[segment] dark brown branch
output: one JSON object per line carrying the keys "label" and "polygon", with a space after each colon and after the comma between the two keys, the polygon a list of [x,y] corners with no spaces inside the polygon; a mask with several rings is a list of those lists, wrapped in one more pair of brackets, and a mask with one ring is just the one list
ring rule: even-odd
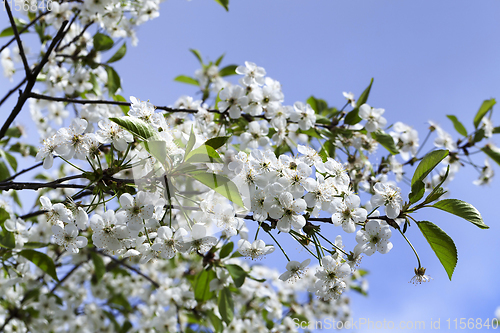
{"label": "dark brown branch", "polygon": [[71,45],[71,44],[75,43],[78,39],[82,37],[85,32],[94,22],[92,21],[90,22],[84,26],[83,30],[69,42],[63,46],[56,49],[57,52],[60,52]]}
{"label": "dark brown branch", "polygon": [[27,80],[26,76],[17,86],[12,89],[4,96],[0,102],[0,106],[16,91],[27,81]]}
{"label": "dark brown branch", "polygon": [[34,169],[43,165],[43,162],[41,162],[29,168],[21,170],[21,171],[6,179],[2,181],[2,183],[10,181],[14,179],[20,175],[30,171]]}
{"label": "dark brown branch", "polygon": [[41,61],[28,78],[28,81],[24,91],[19,98],[16,105],[0,130],[0,139],[2,139],[10,126],[22,109],[22,108],[26,101],[29,97],[32,90],[36,82],[36,79],[39,74],[44,66],[47,62],[50,55],[54,48],[57,46],[64,36],[66,32],[65,29],[69,21],[64,21],[59,30],[57,34],[52,41],[47,51]]}
{"label": "dark brown branch", "polygon": [[8,14],[12,29],[13,29],[14,36],[17,42],[19,50],[19,53],[21,57],[24,67],[27,80],[31,79],[32,73],[30,68],[25,54],[23,45],[13,16],[8,1],[4,0],[4,5]]}
{"label": "dark brown branch", "polygon": [[16,182],[0,182],[0,191],[7,190],[21,190],[28,189],[37,190],[41,188],[87,188],[89,185],[69,184],[61,184],[61,183],[69,180],[85,178],[83,175],[73,175],[75,176],[70,176],[59,179],[51,182],[45,183]]}
{"label": "dark brown branch", "polygon": [[[34,24],[42,17],[49,13],[50,12],[43,12],[36,17],[29,23],[20,30],[19,29],[19,34],[21,34],[28,29]],[[0,48],[0,53],[6,48],[13,42],[16,40],[16,37],[14,36],[5,45]]]}

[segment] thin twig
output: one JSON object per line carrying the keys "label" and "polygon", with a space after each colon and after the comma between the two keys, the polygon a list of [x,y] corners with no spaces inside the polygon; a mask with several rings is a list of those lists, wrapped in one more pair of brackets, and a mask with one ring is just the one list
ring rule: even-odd
{"label": "thin twig", "polygon": [[4,137],[7,131],[10,126],[22,109],[22,108],[26,101],[29,97],[32,90],[36,82],[36,79],[39,74],[44,66],[47,62],[50,55],[53,50],[62,39],[67,31],[64,30],[69,21],[64,21],[61,26],[57,34],[52,41],[47,51],[39,64],[35,68],[30,76],[28,77],[27,84],[24,91],[19,98],[16,105],[0,130],[0,140]]}
{"label": "thin twig", "polygon": [[38,167],[43,165],[43,162],[41,162],[29,168],[21,170],[21,171],[6,179],[1,182],[6,182],[10,181],[14,179],[20,175],[30,171]]}
{"label": "thin twig", "polygon": [[28,80],[32,78],[32,73],[26,58],[23,45],[13,16],[11,10],[11,9],[7,0],[4,0],[4,5],[8,14],[12,29],[16,40],[18,45],[19,51],[24,67],[26,75],[26,77]]}
{"label": "thin twig", "polygon": [[153,285],[157,288],[159,288],[160,284],[139,270],[134,267],[127,264],[122,261],[124,260],[119,260],[113,256],[106,253],[98,250],[96,249],[92,249],[92,251],[101,255],[109,258],[118,264],[121,265],[138,274],[147,280]]}
{"label": "thin twig", "polygon": [[17,86],[12,89],[4,96],[0,102],[0,106],[15,92],[27,81],[27,80],[26,76]]}
{"label": "thin twig", "polygon": [[[31,27],[34,24],[42,17],[49,13],[48,11],[40,14],[36,17],[29,23],[20,30],[19,29],[19,34],[21,34]],[[6,48],[13,42],[16,40],[16,37],[14,36],[5,45],[0,48],[0,53]]]}

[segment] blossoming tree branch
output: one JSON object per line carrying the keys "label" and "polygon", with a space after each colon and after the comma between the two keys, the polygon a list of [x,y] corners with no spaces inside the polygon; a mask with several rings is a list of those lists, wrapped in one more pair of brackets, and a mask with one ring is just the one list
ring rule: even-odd
{"label": "blossoming tree branch", "polygon": [[[279,332],[296,330],[294,318],[305,322],[332,316],[343,322],[350,319],[349,292],[367,293],[366,271],[359,267],[361,258],[393,252],[392,237],[402,237],[415,255],[414,283],[429,281],[424,264],[430,250],[420,257],[406,233],[411,228],[419,229],[451,279],[458,259],[455,243],[435,221],[421,221],[415,216],[418,211],[442,210],[471,223],[460,228],[488,228],[477,209],[447,192],[446,186],[464,166],[478,170],[477,186],[491,182],[494,173],[489,160],[500,164],[500,150],[485,140],[500,132],[490,121],[495,99],[484,101],[468,127],[449,114],[457,133],[455,138],[432,122],[422,143],[416,130],[400,121],[388,121],[384,109],[367,104],[373,80],[361,94],[344,93],[340,109],[317,97],[286,104],[280,83],[268,76],[265,69],[249,61],[239,65],[223,65],[223,56],[207,64],[198,50],[190,50],[201,64],[194,76],[180,75],[174,80],[199,87],[202,99],[182,95],[177,101],[149,101],[147,96],[123,98],[120,76],[112,66],[126,55],[128,44],[136,44],[135,27],[159,16],[159,0],[119,1],[88,0],[71,2],[53,1],[50,8],[41,8],[28,1],[16,12],[7,1],[2,2],[11,23],[2,31],[1,62],[5,78],[16,81],[0,101],[6,119],[0,130],[0,234],[1,280],[0,332],[136,332],[191,331],[240,332],[246,329]],[[256,265],[247,259],[258,260],[274,251],[288,262],[279,267]],[[39,144],[27,140],[18,122],[20,117],[38,131]],[[308,253],[309,259],[298,262],[290,252],[298,246]],[[39,43],[23,43],[24,33],[35,33]],[[345,238],[355,239],[357,245],[350,249],[342,244]],[[216,1],[227,9],[228,1]],[[15,106],[7,109],[9,99]]]}

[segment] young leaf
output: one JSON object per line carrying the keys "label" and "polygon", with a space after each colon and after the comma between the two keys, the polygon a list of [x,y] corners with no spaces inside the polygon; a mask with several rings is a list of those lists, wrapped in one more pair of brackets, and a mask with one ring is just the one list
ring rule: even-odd
{"label": "young leaf", "polygon": [[114,43],[113,39],[110,37],[101,33],[96,33],[94,36],[93,41],[94,49],[97,51],[105,51],[110,49],[113,47]]}
{"label": "young leaf", "polygon": [[175,81],[184,83],[189,84],[196,85],[194,86],[199,86],[199,81],[191,77],[183,75],[179,75],[173,80]]}
{"label": "young leaf", "polygon": [[220,318],[216,316],[214,312],[210,310],[211,311],[207,311],[208,318],[209,318],[212,325],[213,326],[216,333],[220,333],[223,332],[224,327]]}
{"label": "young leaf", "polygon": [[327,102],[321,99],[318,99],[313,96],[312,96],[307,99],[306,103],[309,104],[316,113],[316,114],[320,114],[323,111],[328,109],[328,105]]}
{"label": "young leaf", "polygon": [[201,145],[201,146],[193,150],[185,156],[185,163],[220,163],[221,161],[220,155],[210,146],[205,145]]}
{"label": "young leaf", "polygon": [[478,127],[482,119],[487,112],[496,104],[496,100],[494,99],[484,100],[480,108],[474,118],[474,121],[473,121],[475,128],[479,128]]}
{"label": "young leaf", "polygon": [[385,148],[393,155],[400,153],[394,142],[394,140],[392,136],[379,130],[379,131],[371,133],[372,138],[376,140],[378,142]]}
{"label": "young leaf", "polygon": [[235,70],[236,70],[237,66],[238,65],[229,65],[219,70],[219,76],[223,77],[232,75],[236,75],[237,74]]}
{"label": "young leaf", "polygon": [[13,249],[14,247],[15,249],[15,235],[4,228],[0,231],[0,247],[9,248]]}
{"label": "young leaf", "polygon": [[434,224],[428,221],[421,221],[416,224],[428,242],[446,271],[450,281],[458,260],[458,256],[456,247],[451,237],[447,235],[444,231]]}
{"label": "young leaf", "polygon": [[219,66],[223,59],[225,55],[226,54],[222,54],[215,62],[215,65],[218,66]]}
{"label": "young leaf", "polygon": [[230,180],[224,176],[211,173],[208,173],[204,171],[197,171],[186,174],[189,176],[201,182],[202,183],[241,207],[245,207],[243,201],[236,185]]}
{"label": "young leaf", "polygon": [[[0,38],[3,37],[14,36],[14,32],[12,28],[13,27],[7,27],[9,28],[5,28],[1,33],[0,31]],[[20,25],[16,24],[17,30],[20,31],[24,28],[24,25]],[[25,30],[20,34],[29,32],[29,29]]]}
{"label": "young leaf", "polygon": [[485,229],[490,228],[484,222],[480,213],[475,207],[468,203],[457,199],[445,199],[435,203],[432,207],[437,208],[455,215],[461,217],[466,220],[474,224],[480,228]]}
{"label": "young leaf", "polygon": [[191,151],[196,141],[196,138],[192,127],[191,129],[190,136],[187,143],[185,153],[185,155],[188,155]]}
{"label": "young leaf", "polygon": [[199,61],[201,65],[202,64],[203,66],[203,62],[202,57],[199,51],[195,49],[190,49],[190,50],[195,56]]}
{"label": "young leaf", "polygon": [[411,184],[412,188],[415,182],[419,180],[423,181],[428,174],[449,154],[448,150],[437,150],[431,152],[424,156],[424,157],[417,167],[412,178]]}
{"label": "young leaf", "polygon": [[229,0],[214,0],[218,3],[225,8],[226,12],[227,11],[229,10],[228,5],[229,7]]}
{"label": "young leaf", "polygon": [[356,106],[352,111],[347,114],[344,120],[345,125],[346,124],[353,125],[358,123],[362,120],[359,116],[359,107],[367,102],[369,94],[370,93],[373,82],[373,78],[372,78],[368,87],[365,89],[356,102]]}
{"label": "young leaf", "polygon": [[195,299],[200,302],[206,301],[213,297],[213,293],[210,289],[210,282],[217,276],[213,270],[202,270],[198,275],[196,281],[194,285],[194,289]]}
{"label": "young leaf", "polygon": [[126,43],[123,43],[123,44],[117,51],[107,62],[108,63],[112,63],[117,61],[121,59],[125,56],[127,49]]}
{"label": "young leaf", "polygon": [[463,136],[468,136],[467,131],[463,124],[459,121],[457,117],[453,115],[447,115],[447,119],[448,117],[453,123],[454,127],[457,132]]}
{"label": "young leaf", "polygon": [[230,264],[225,266],[228,271],[230,274],[237,288],[241,287],[243,284],[247,275],[248,275],[246,271],[244,269],[237,265]]}
{"label": "young leaf", "polygon": [[116,123],[142,140],[145,141],[150,138],[154,138],[157,136],[157,132],[147,123],[140,119],[128,116],[117,118],[108,118],[112,121]]}
{"label": "young leaf", "polygon": [[106,86],[107,86],[109,95],[114,95],[119,88],[121,88],[121,81],[120,77],[116,71],[110,66],[106,66],[106,71],[108,76],[108,80]]}
{"label": "young leaf", "polygon": [[233,250],[234,246],[234,244],[233,242],[229,242],[223,246],[220,251],[219,257],[222,259],[230,255]]}
{"label": "young leaf", "polygon": [[420,179],[413,184],[411,191],[409,195],[409,200],[410,204],[418,202],[423,196],[425,192],[425,184]]}
{"label": "young leaf", "polygon": [[30,249],[26,249],[19,252],[19,256],[20,255],[29,260],[54,279],[54,280],[59,281],[56,272],[55,265],[52,259],[47,255],[43,253]]}
{"label": "young leaf", "polygon": [[219,295],[218,304],[219,312],[223,321],[227,324],[229,325],[233,319],[234,315],[234,305],[232,297],[232,293],[228,287],[224,287],[220,292]]}
{"label": "young leaf", "polygon": [[0,181],[2,181],[10,177],[10,173],[8,168],[4,162],[2,161],[0,161]]}
{"label": "young leaf", "polygon": [[[113,100],[121,102],[129,102],[121,95],[114,95],[113,98]],[[129,106],[122,105],[118,106],[120,107],[125,116],[127,115],[130,108]]]}
{"label": "young leaf", "polygon": [[213,149],[217,149],[223,146],[231,137],[229,136],[222,136],[220,137],[216,137],[209,139],[205,142],[205,145],[212,147]]}
{"label": "young leaf", "polygon": [[106,267],[102,258],[100,255],[94,252],[91,252],[91,257],[94,264],[94,270],[96,281],[95,285],[96,284],[98,284],[102,279],[102,278],[106,272]]}
{"label": "young leaf", "polygon": [[495,147],[488,144],[482,148],[480,149],[494,161],[498,164],[500,165],[500,153],[499,149]]}

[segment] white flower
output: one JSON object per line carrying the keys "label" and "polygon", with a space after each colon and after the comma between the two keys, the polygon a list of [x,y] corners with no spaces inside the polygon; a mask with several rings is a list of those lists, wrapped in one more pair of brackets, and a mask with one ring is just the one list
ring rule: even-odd
{"label": "white flower", "polygon": [[117,218],[121,220],[122,222],[127,223],[127,227],[132,231],[136,232],[140,231],[143,227],[143,219],[149,219],[153,217],[154,211],[154,206],[152,203],[151,205],[152,199],[148,192],[139,191],[134,199],[130,194],[126,193],[119,197],[119,201],[122,207],[117,213]]}
{"label": "white flower", "polygon": [[277,227],[279,231],[284,232],[289,232],[292,226],[297,229],[301,229],[306,223],[304,216],[300,215],[307,207],[307,205],[304,199],[299,199],[293,200],[292,194],[288,192],[284,192],[279,195],[279,203],[272,206],[269,212],[269,214],[272,218],[279,219],[277,223]]}
{"label": "white flower", "polygon": [[48,211],[44,214],[46,214],[48,222],[52,224],[56,224],[59,220],[60,221],[68,223],[72,222],[73,218],[71,211],[67,208],[61,203],[57,203],[52,206],[50,199],[45,196],[40,196],[40,202],[42,205],[42,210]]}
{"label": "white flower", "polygon": [[99,248],[109,249],[111,251],[116,251],[122,249],[123,245],[122,239],[129,237],[130,233],[126,225],[118,220],[117,219],[113,210],[108,210],[101,214],[95,214],[90,220],[90,226],[93,231],[92,239],[95,246]]}
{"label": "white flower", "polygon": [[380,108],[376,109],[371,107],[367,104],[362,104],[359,109],[359,117],[368,122],[365,125],[365,129],[369,132],[373,132],[378,130],[378,129],[382,128],[386,125],[387,121],[382,115],[386,110]]}
{"label": "white flower", "polygon": [[349,102],[354,109],[356,106],[355,97],[354,99],[354,94],[352,92],[346,93],[348,92],[343,92],[343,96],[348,100],[348,104]]}
{"label": "white flower", "polygon": [[72,122],[69,128],[61,128],[56,135],[56,140],[60,141],[59,145],[54,150],[64,158],[70,159],[74,156],[78,159],[85,160],[89,153],[89,139],[95,134],[84,134],[88,124],[86,120],[77,118],[72,120]]}
{"label": "white flower", "polygon": [[292,121],[297,122],[301,130],[307,130],[312,127],[313,127],[316,121],[316,116],[314,111],[309,104],[305,104],[301,102],[294,102],[294,111],[291,113],[290,118]]}
{"label": "white flower", "polygon": [[96,136],[99,141],[104,144],[112,143],[115,148],[120,151],[123,151],[127,149],[127,143],[134,141],[133,135],[116,124],[107,119],[99,121],[98,125],[101,130],[97,131]]}
{"label": "white flower", "polygon": [[161,256],[165,259],[170,259],[174,257],[177,251],[180,251],[182,248],[182,238],[188,235],[187,230],[180,228],[173,233],[171,229],[167,226],[163,226],[158,229],[154,244],[152,245],[152,249],[159,252]]}
{"label": "white flower", "polygon": [[303,274],[305,269],[309,264],[311,260],[312,259],[307,259],[302,262],[302,263],[295,261],[289,261],[286,266],[287,271],[280,275],[279,279],[283,281],[286,281],[292,278],[296,279],[300,278],[301,274]]}
{"label": "white flower", "polygon": [[364,230],[359,230],[356,235],[356,241],[362,246],[361,251],[370,256],[377,251],[383,254],[387,253],[391,250],[393,246],[389,239],[392,235],[389,225],[383,224],[376,220],[371,220],[366,223]]}
{"label": "white flower", "polygon": [[494,174],[494,170],[490,165],[489,161],[486,157],[485,161],[485,165],[482,169],[478,179],[472,182],[476,185],[481,185],[490,184],[493,178]]}
{"label": "white flower", "polygon": [[375,207],[381,206],[385,206],[385,212],[387,216],[392,219],[396,218],[399,216],[403,201],[401,197],[399,188],[381,183],[374,184],[374,190],[376,194],[371,198],[371,204]]}
{"label": "white flower", "polygon": [[63,228],[57,224],[52,226],[52,231],[54,235],[55,242],[59,245],[65,247],[65,249],[73,253],[79,253],[79,249],[84,247],[88,244],[87,238],[82,236],[78,236],[78,230],[76,226],[72,224],[68,224]]}
{"label": "white flower", "polygon": [[265,68],[259,67],[254,63],[246,61],[244,66],[238,66],[236,69],[236,73],[242,75],[246,75],[240,79],[240,83],[246,86],[249,86],[253,84],[264,85],[265,81],[264,77],[266,73]]}
{"label": "white flower", "polygon": [[220,102],[219,100],[218,106],[219,110],[223,111],[228,110],[230,118],[235,119],[239,118],[241,115],[242,108],[248,105],[248,98],[245,94],[245,90],[240,86],[231,86],[223,89],[219,94]]}
{"label": "white flower", "polygon": [[190,237],[185,237],[182,246],[182,252],[194,251],[198,251],[204,253],[208,251],[213,246],[217,243],[217,238],[210,236],[206,236],[206,228],[203,224],[195,223],[192,228]]}
{"label": "white flower", "polygon": [[244,256],[249,258],[256,259],[262,257],[270,253],[274,252],[275,249],[274,246],[266,246],[264,241],[258,239],[251,243],[244,239],[240,239],[238,242],[238,252]]}
{"label": "white flower", "polygon": [[36,162],[43,161],[43,168],[45,169],[49,169],[52,167],[54,158],[53,156],[55,152],[56,146],[57,148],[57,143],[54,138],[55,137],[51,137],[44,139],[43,144],[43,145],[38,152],[36,156]]}
{"label": "white flower", "polygon": [[356,195],[353,194],[348,196],[343,200],[336,198],[333,200],[332,204],[335,213],[331,216],[332,223],[336,226],[342,225],[343,230],[348,233],[352,233],[355,232],[356,227],[355,223],[366,221],[367,213],[364,208],[359,208],[360,202],[360,198]]}

